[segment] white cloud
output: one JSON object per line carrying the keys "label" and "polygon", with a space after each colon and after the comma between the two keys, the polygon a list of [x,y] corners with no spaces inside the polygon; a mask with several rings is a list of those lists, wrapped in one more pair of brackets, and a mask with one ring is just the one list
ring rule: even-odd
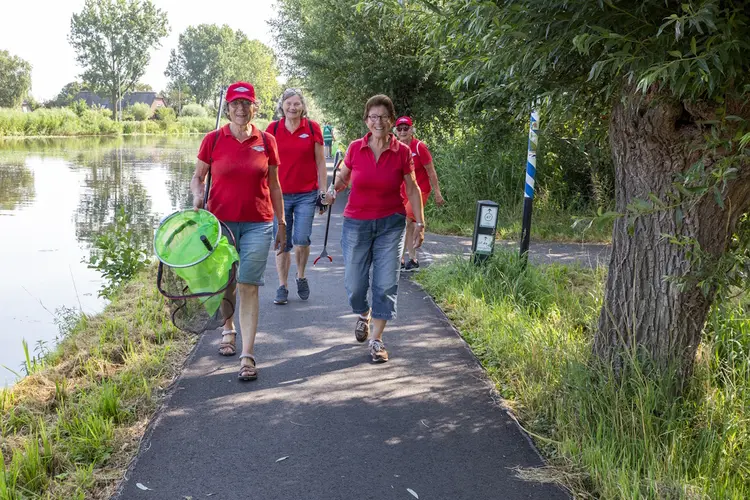
{"label": "white cloud", "polygon": [[[67,39],[72,14],[83,9],[84,0],[40,0],[34,3],[32,10],[27,2],[4,2],[0,24],[0,50],[6,50],[32,63],[32,94],[38,101],[53,98],[65,84],[74,80],[81,71],[75,60],[75,54]],[[158,91],[165,88],[167,80],[163,73],[168,62],[170,50],[177,47],[178,37],[188,26],[200,24],[227,24],[234,29],[241,29],[250,39],[257,39],[272,47],[271,36],[267,23],[275,14],[273,0],[216,1],[176,0],[151,0],[155,5],[165,12],[171,29],[169,36],[162,40],[162,47],[151,53],[151,62],[142,80]]]}

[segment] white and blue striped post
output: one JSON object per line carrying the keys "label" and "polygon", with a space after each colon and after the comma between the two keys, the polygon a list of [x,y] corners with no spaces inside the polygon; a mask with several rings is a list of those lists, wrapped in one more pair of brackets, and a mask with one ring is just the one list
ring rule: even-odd
{"label": "white and blue striped post", "polygon": [[525,264],[527,257],[529,248],[532,210],[534,193],[536,169],[536,154],[538,142],[539,115],[537,110],[532,110],[530,120],[528,147],[526,167],[526,175],[524,195],[524,204],[522,222],[522,230],[520,250],[520,254]]}

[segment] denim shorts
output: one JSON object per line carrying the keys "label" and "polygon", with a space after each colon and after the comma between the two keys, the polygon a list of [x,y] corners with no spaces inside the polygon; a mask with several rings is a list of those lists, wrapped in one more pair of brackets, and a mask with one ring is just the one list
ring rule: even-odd
{"label": "denim shorts", "polygon": [[264,275],[272,240],[272,222],[225,222],[226,226],[232,231],[240,258],[237,276],[237,283],[256,285],[260,286],[264,285]]}
{"label": "denim shorts", "polygon": [[[396,317],[396,309],[401,256],[403,252],[406,218],[401,214],[394,214],[387,217],[371,220],[361,220],[344,217],[341,241],[344,256],[345,272],[344,281],[350,304],[354,313],[364,314],[371,309],[368,300],[368,290],[372,295],[372,317],[376,319],[390,320]],[[370,287],[370,273],[372,269],[372,284]]]}
{"label": "denim shorts", "polygon": [[[316,190],[304,193],[285,194],[283,195],[286,224],[286,245],[283,252],[289,252],[295,246],[309,246],[311,242],[310,238],[312,230],[318,193]],[[278,222],[274,217],[273,228],[273,238],[275,239],[278,228]]]}

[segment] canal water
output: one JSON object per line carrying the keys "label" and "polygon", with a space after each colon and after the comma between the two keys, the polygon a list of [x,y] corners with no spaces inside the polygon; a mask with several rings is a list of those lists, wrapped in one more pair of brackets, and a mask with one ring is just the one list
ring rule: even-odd
{"label": "canal water", "polygon": [[103,281],[99,272],[88,267],[93,241],[111,224],[120,207],[130,214],[134,230],[146,240],[150,240],[153,229],[161,218],[175,210],[192,206],[189,184],[201,135],[178,137],[141,136],[52,139],[0,139],[0,285],[0,387],[12,384],[23,371],[24,351],[21,341],[26,340],[31,356],[53,347],[60,334],[60,325],[71,312],[98,313],[107,302],[98,296]]}

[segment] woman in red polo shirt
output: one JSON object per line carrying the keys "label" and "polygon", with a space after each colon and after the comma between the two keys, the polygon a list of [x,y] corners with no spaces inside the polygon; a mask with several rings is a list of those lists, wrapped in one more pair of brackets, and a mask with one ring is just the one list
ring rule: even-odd
{"label": "woman in red polo shirt", "polygon": [[[274,301],[275,304],[286,304],[288,300],[288,276],[291,264],[290,251],[296,245],[295,256],[297,271],[296,282],[298,298],[305,300],[309,299],[310,290],[305,271],[310,252],[310,238],[316,209],[323,206],[321,202],[327,181],[327,174],[323,143],[323,135],[319,124],[307,118],[307,110],[305,101],[300,89],[286,89],[279,100],[278,111],[283,115],[282,119],[270,123],[265,131],[275,136],[277,142],[281,163],[278,170],[280,183],[282,189],[287,223],[286,246],[276,258],[276,262],[279,284]],[[274,232],[278,230],[275,223]]]}
{"label": "woman in red polo shirt", "polygon": [[[414,164],[415,175],[422,194],[423,207],[433,190],[435,194],[435,202],[437,206],[441,206],[445,203],[440,190],[438,179],[431,154],[426,145],[415,137],[412,119],[407,116],[402,116],[395,121],[396,135],[401,142],[409,146]],[[402,271],[416,271],[419,267],[416,248],[411,244],[416,218],[406,195],[405,188],[402,187],[402,198],[404,199],[407,218],[406,239],[406,251],[409,257],[409,261],[404,263],[402,256]]]}
{"label": "woman in red polo shirt", "polygon": [[[210,188],[207,209],[227,225],[234,235],[240,259],[237,275],[240,299],[239,316],[242,338],[241,368],[237,377],[241,380],[255,380],[257,376],[254,347],[259,311],[258,287],[264,284],[263,276],[272,239],[274,212],[281,226],[285,226],[283,198],[278,178],[279,158],[275,138],[251,124],[255,109],[255,94],[253,86],[246,82],[238,82],[229,86],[226,96],[229,124],[205,136],[200,147],[191,186],[195,209],[203,208],[204,180],[210,168],[212,182]],[[231,287],[224,296],[232,303],[230,310],[222,310],[228,318],[224,324],[219,351],[221,355],[230,356],[236,354],[234,320],[235,289]],[[274,248],[280,251],[284,247],[286,231],[278,231]]]}
{"label": "woman in red polo shirt", "polygon": [[[406,194],[416,216],[413,244],[418,249],[424,238],[424,220],[421,194],[415,177],[410,149],[390,132],[396,117],[392,101],[386,95],[376,95],[369,99],[365,107],[364,120],[369,132],[364,138],[353,141],[348,148],[341,171],[323,202],[332,202],[336,194],[351,184],[351,191],[344,213],[342,240],[345,265],[345,284],[352,311],[359,314],[355,329],[355,337],[360,343],[368,339],[371,321],[373,328],[369,349],[374,362],[388,362],[388,356],[382,338],[387,321],[395,317],[401,256],[403,252],[406,215],[400,192],[402,183],[406,185]],[[368,290],[372,291],[372,308],[368,301]],[[369,276],[372,268],[372,284],[370,287]]]}

